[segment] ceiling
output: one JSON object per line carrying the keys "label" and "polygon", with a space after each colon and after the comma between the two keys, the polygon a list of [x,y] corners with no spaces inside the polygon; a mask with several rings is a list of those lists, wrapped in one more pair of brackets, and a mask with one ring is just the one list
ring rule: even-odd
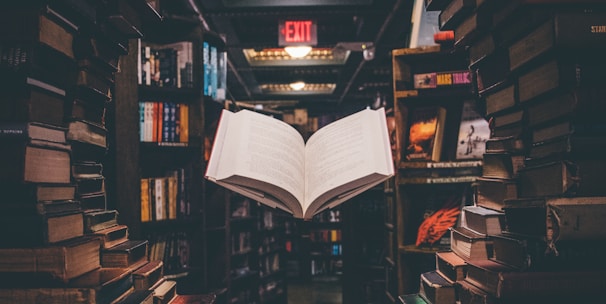
{"label": "ceiling", "polygon": [[[293,108],[306,108],[311,115],[369,105],[391,100],[391,49],[406,47],[408,37],[412,7],[412,0],[195,0],[206,26],[210,30],[224,36],[228,58],[228,99],[249,105],[262,105],[267,109],[286,111]],[[286,19],[314,19],[317,25],[317,45],[313,48],[326,48],[325,52],[335,51],[329,64],[316,61],[302,64],[300,60],[290,60],[288,65],[259,65],[249,62],[243,50],[247,49],[251,52],[281,48],[279,44],[279,22]],[[288,87],[288,83],[302,81],[328,90],[313,94],[306,90],[276,93],[268,90],[277,87]],[[330,53],[317,52],[314,59]],[[342,59],[343,63],[337,63],[335,59]]]}

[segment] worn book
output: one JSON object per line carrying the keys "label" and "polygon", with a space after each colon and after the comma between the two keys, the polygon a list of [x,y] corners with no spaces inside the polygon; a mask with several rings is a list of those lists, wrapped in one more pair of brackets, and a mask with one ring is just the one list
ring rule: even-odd
{"label": "worn book", "polygon": [[95,233],[103,229],[109,228],[118,225],[118,211],[114,209],[104,209],[106,210],[91,211],[84,213],[84,228],[87,233]]}
{"label": "worn book", "polygon": [[0,181],[42,183],[62,183],[67,184],[71,182],[70,165],[71,158],[70,153],[71,149],[71,145],[41,140],[30,139],[28,140],[20,140],[2,141],[3,148],[0,152],[0,167],[4,169],[0,171]]}
{"label": "worn book", "polygon": [[66,93],[65,89],[52,85],[37,78],[31,77],[18,77],[11,76],[11,82],[6,83],[7,87],[11,86],[15,90],[6,90],[0,97],[0,120],[8,122],[22,122],[35,121],[57,126],[64,126],[64,107],[66,100]]}
{"label": "worn book", "polygon": [[490,259],[515,268],[522,271],[535,270],[543,271],[548,270],[595,269],[606,269],[606,262],[602,257],[606,247],[601,240],[559,240],[555,243],[541,236],[533,236],[504,232],[504,233],[490,236],[493,246],[493,255]]}
{"label": "worn book", "polygon": [[83,211],[87,212],[102,211],[107,209],[107,198],[105,192],[99,192],[87,194],[77,195],[77,200],[79,200]]}
{"label": "worn book", "polygon": [[16,276],[46,277],[52,281],[63,282],[67,282],[79,276],[101,267],[100,260],[100,241],[98,238],[89,236],[83,236],[48,246],[22,248],[6,248],[0,249],[0,274],[5,282]]}
{"label": "worn book", "polygon": [[75,184],[71,183],[60,184],[56,183],[31,183],[9,182],[0,184],[0,192],[3,193],[6,202],[27,202],[56,201],[73,201],[75,198]]}
{"label": "worn book", "polygon": [[110,248],[127,241],[129,236],[128,231],[128,225],[116,225],[103,229],[99,230],[93,233],[94,235],[99,236],[102,242],[101,246],[104,250]]}
{"label": "worn book", "polygon": [[31,215],[18,215],[5,213],[0,218],[0,228],[7,233],[0,234],[0,247],[20,247],[41,246],[48,245],[84,235],[82,211],[77,210],[69,213],[48,214],[44,215],[35,214]]}
{"label": "worn book", "polygon": [[451,238],[450,249],[460,257],[466,261],[480,259],[486,259],[491,255],[490,242],[487,236],[476,233],[466,228],[460,227],[449,227]]}
{"label": "worn book", "polygon": [[440,251],[436,253],[436,271],[440,273],[441,275],[452,283],[462,280],[465,276],[466,272],[466,261],[455,253],[451,251]]}
{"label": "worn book", "polygon": [[446,115],[446,108],[438,106],[430,106],[428,107],[416,107],[409,110],[409,115],[405,132],[406,134],[405,141],[404,158],[409,161],[432,161],[436,162],[441,160],[442,142],[445,129]]}
{"label": "worn book", "polygon": [[466,281],[478,287],[494,297],[502,299],[522,299],[526,297],[534,297],[545,300],[545,297],[564,297],[574,295],[592,296],[595,297],[600,296],[604,285],[606,282],[606,270],[564,270],[558,271],[554,270],[544,271],[518,271],[512,267],[489,260],[476,260],[468,262],[468,271],[465,280]]}
{"label": "worn book", "polygon": [[475,191],[476,197],[476,205],[482,207],[499,211],[501,211],[507,199],[514,199],[518,198],[518,185],[516,179],[491,178],[479,177],[476,181]]}
{"label": "worn book", "polygon": [[131,274],[128,270],[119,268],[99,268],[74,279],[66,284],[30,283],[20,286],[11,286],[7,288],[0,289],[0,302],[7,303],[39,303],[43,300],[44,303],[53,304],[108,304],[113,303],[122,297],[127,292],[131,289],[132,283],[132,278]]}
{"label": "worn book", "polygon": [[546,22],[539,26],[531,32],[511,45],[508,50],[510,67],[512,71],[521,67],[535,58],[553,49],[571,49],[578,52],[587,53],[595,52],[601,48],[603,51],[606,40],[606,36],[596,33],[596,26],[604,24],[605,13],[595,10],[581,11],[583,12],[575,11],[557,12]]}
{"label": "worn book", "polygon": [[606,89],[602,87],[585,87],[565,91],[558,94],[553,94],[540,99],[535,103],[529,104],[526,110],[528,125],[531,127],[542,125],[550,121],[555,121],[559,119],[568,119],[572,121],[585,121],[587,124],[592,123],[596,124],[602,121],[602,110],[606,105]]}
{"label": "worn book", "polygon": [[468,282],[464,280],[460,280],[454,284],[458,299],[457,303],[464,304],[500,304],[503,303],[493,296],[489,294],[485,291]]}
{"label": "worn book", "polygon": [[106,249],[101,250],[101,263],[103,267],[112,267],[129,268],[134,270],[148,262],[148,240],[128,240],[128,241]]}
{"label": "worn book", "polygon": [[155,287],[154,292],[154,304],[166,304],[170,303],[172,299],[176,296],[177,282],[173,280],[164,280],[162,283]]}
{"label": "worn book", "polygon": [[87,121],[80,120],[69,122],[68,129],[67,138],[72,147],[74,160],[96,161],[100,161],[107,151],[107,129],[102,125],[97,124]]}
{"label": "worn book", "polygon": [[577,240],[582,239],[589,240],[606,239],[606,232],[602,227],[602,217],[606,215],[606,197],[541,197],[506,201],[504,208],[507,224],[507,231],[520,234],[545,238],[547,240],[553,242],[560,240]]}
{"label": "worn book", "polygon": [[154,290],[134,290],[134,291],[122,299],[112,304],[154,304],[153,291]]}
{"label": "worn book", "polygon": [[500,234],[505,228],[505,213],[501,211],[497,211],[479,206],[463,206],[461,213],[460,225],[479,234],[486,235]]}
{"label": "worn book", "polygon": [[517,177],[519,170],[524,167],[525,155],[515,154],[508,152],[493,152],[489,153],[484,153],[483,158],[483,168],[482,177],[489,178],[494,178],[509,179]]}
{"label": "worn book", "polygon": [[452,283],[443,277],[441,274],[434,270],[422,273],[420,276],[420,286],[419,293],[430,303],[454,303],[456,300],[455,289]]}
{"label": "worn book", "polygon": [[133,272],[133,277],[135,290],[148,290],[164,277],[164,272],[163,261],[159,260],[151,260],[146,264],[142,266]]}
{"label": "worn book", "polygon": [[503,152],[507,152],[517,154],[525,154],[526,148],[525,141],[520,137],[516,136],[494,137],[494,136],[486,140],[485,145],[485,152],[488,153]]}
{"label": "worn book", "polygon": [[45,216],[49,216],[71,214],[82,211],[80,201],[74,200],[45,200],[37,201],[16,199],[12,200],[7,200],[4,202],[0,203],[0,211],[4,214],[9,214],[13,216],[32,216],[36,215]]}
{"label": "worn book", "polygon": [[544,164],[533,166],[526,166],[518,171],[518,196],[521,198],[526,198],[546,196],[569,196],[573,195],[580,196],[601,196],[606,195],[606,188],[602,184],[603,174],[606,170],[606,160],[602,159],[587,159],[579,158],[572,161],[568,160],[558,160]]}
{"label": "worn book", "polygon": [[175,295],[175,296],[170,304],[211,304],[215,303],[217,297],[213,292],[208,294],[179,294]]}
{"label": "worn book", "polygon": [[598,159],[606,155],[606,135],[580,135],[577,133],[572,133],[556,137],[545,141],[533,144],[528,150],[528,159],[525,161],[526,165],[531,166],[535,164],[550,162],[558,160],[573,160],[581,158],[591,158]]}
{"label": "worn book", "polygon": [[205,177],[217,184],[272,207],[282,209],[292,213],[294,217],[309,219],[323,210],[334,207],[386,180],[394,174],[394,169],[384,109],[375,110],[367,109],[340,119],[320,129],[305,142],[301,134],[293,127],[279,120],[253,111],[245,110],[235,113],[223,110]]}
{"label": "worn book", "polygon": [[67,130],[66,128],[48,124],[36,122],[0,122],[0,139],[5,140],[15,139],[17,140],[22,139],[37,140],[67,144],[66,135]]}

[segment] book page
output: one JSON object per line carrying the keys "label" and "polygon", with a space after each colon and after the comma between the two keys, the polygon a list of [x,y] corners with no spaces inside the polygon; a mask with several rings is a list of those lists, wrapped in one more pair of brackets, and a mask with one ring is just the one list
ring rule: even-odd
{"label": "book page", "polygon": [[375,173],[388,175],[393,173],[393,168],[391,162],[391,149],[387,135],[387,126],[383,109],[377,111],[369,110],[362,111],[336,121],[324,127],[311,136],[307,143],[306,150],[306,182],[304,211],[318,197],[328,191],[343,185],[360,179]]}
{"label": "book page", "polygon": [[[223,141],[221,151],[213,151],[209,167],[216,163],[216,167],[213,172],[209,170],[210,176],[219,180],[235,175],[265,182],[284,189],[301,201],[303,200],[304,182],[304,142],[302,136],[291,126],[272,117],[246,110],[235,113],[224,110],[223,115],[230,116],[224,135],[220,134],[223,130],[218,131],[217,137],[221,137]],[[220,158],[217,162],[214,158]],[[220,125],[220,129],[224,128]]]}

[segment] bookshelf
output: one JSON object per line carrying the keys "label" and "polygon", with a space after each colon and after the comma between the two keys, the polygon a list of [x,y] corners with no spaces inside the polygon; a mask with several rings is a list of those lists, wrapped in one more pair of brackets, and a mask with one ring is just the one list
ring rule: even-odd
{"label": "bookshelf", "polygon": [[[419,235],[420,226],[440,209],[463,206],[472,202],[472,184],[482,172],[482,153],[477,149],[483,149],[485,139],[489,136],[487,122],[481,116],[472,91],[466,52],[443,48],[437,45],[394,50],[392,54],[393,64],[394,112],[395,122],[395,157],[398,171],[393,181],[393,198],[395,207],[391,207],[395,217],[394,223],[386,223],[386,238],[394,240],[393,261],[387,259],[386,275],[390,274],[392,264],[397,274],[397,294],[387,285],[387,294],[392,296],[419,292],[419,278],[422,273],[435,269],[435,252],[449,248],[449,234],[447,228],[433,224],[434,229],[441,231],[444,235],[432,236],[427,233]],[[464,112],[471,109],[476,112],[474,119],[482,118],[475,122],[474,134],[467,137],[463,128],[468,119]],[[439,107],[444,115],[427,115],[427,109]]]}
{"label": "bookshelf", "polygon": [[129,226],[130,236],[149,239],[150,258],[164,261],[164,276],[178,282],[177,294],[203,293],[207,290],[205,280],[203,202],[202,190],[197,185],[202,183],[203,153],[203,117],[204,109],[201,80],[202,61],[201,46],[204,33],[199,21],[191,10],[163,1],[155,8],[147,4],[140,13],[143,37],[129,40],[128,48],[130,52],[121,62],[115,85],[115,98],[120,100],[110,112],[112,138],[110,158],[113,165],[113,188],[111,202],[120,213],[120,221]]}

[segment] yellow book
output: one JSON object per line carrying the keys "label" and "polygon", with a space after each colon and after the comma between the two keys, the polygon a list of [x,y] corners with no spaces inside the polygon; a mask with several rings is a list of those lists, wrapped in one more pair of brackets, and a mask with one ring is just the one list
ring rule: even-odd
{"label": "yellow book", "polygon": [[189,116],[188,105],[186,104],[181,104],[179,109],[180,111],[180,122],[179,129],[180,127],[179,134],[179,141],[182,142],[188,142],[189,136]]}
{"label": "yellow book", "polygon": [[146,222],[151,221],[150,203],[149,194],[149,179],[145,178],[141,179],[141,192],[140,196],[141,204],[141,213],[140,217],[142,222]]}

